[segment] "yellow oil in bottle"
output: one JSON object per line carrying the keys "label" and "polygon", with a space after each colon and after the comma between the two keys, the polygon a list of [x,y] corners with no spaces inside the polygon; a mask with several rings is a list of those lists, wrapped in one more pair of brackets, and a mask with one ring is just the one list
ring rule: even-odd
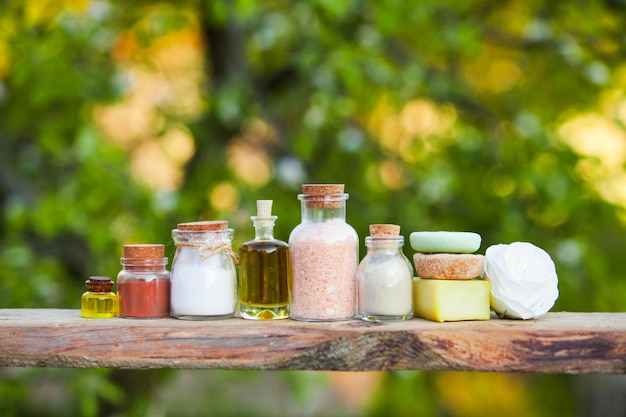
{"label": "yellow oil in bottle", "polygon": [[284,318],[289,318],[289,290],[290,272],[288,243],[276,240],[266,240],[246,242],[240,249],[240,281],[239,290],[240,314],[245,318],[262,320]]}
{"label": "yellow oil in bottle", "polygon": [[282,319],[290,317],[290,278],[289,247],[287,243],[273,238],[274,223],[277,217],[271,215],[272,200],[257,200],[257,216],[250,217],[254,221],[255,233],[255,239],[245,243],[239,248],[240,264],[239,268],[240,272],[238,290],[239,294],[239,311],[242,318],[258,320],[265,320]]}
{"label": "yellow oil in bottle", "polygon": [[111,291],[113,284],[112,280],[107,277],[91,277],[84,283],[87,287],[88,291],[83,294],[81,300],[81,316],[87,318],[112,318],[117,316],[118,308],[117,295]]}
{"label": "yellow oil in bottle", "polygon": [[112,292],[104,293],[95,293],[87,292],[82,295],[81,310],[82,316],[88,318],[109,318],[116,317],[117,313],[117,298],[116,294]]}

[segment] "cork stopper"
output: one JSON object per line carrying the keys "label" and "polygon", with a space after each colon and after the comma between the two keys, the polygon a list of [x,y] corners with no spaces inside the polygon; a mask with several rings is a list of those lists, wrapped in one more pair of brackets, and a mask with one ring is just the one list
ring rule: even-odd
{"label": "cork stopper", "polygon": [[271,217],[271,215],[273,200],[257,200],[257,217],[266,218]]}
{"label": "cork stopper", "polygon": [[228,230],[228,221],[218,220],[216,221],[200,221],[184,223],[178,223],[178,230],[189,231],[207,231]]}
{"label": "cork stopper", "polygon": [[274,226],[274,222],[277,217],[271,215],[272,209],[273,200],[257,200],[257,216],[250,217],[254,223],[255,227],[270,227]]}
{"label": "cork stopper", "polygon": [[90,292],[98,292],[102,293],[111,292],[113,287],[113,282],[111,278],[103,276],[92,276],[87,280],[85,281],[85,285]]}
{"label": "cork stopper", "polygon": [[343,198],[333,198],[327,196],[340,195],[344,194],[345,184],[302,184],[303,199],[307,208],[341,208],[345,199]]}
{"label": "cork stopper", "polygon": [[400,232],[400,226],[392,224],[373,224],[369,226],[370,236],[381,237],[395,237],[399,236]]}
{"label": "cork stopper", "polygon": [[124,258],[141,259],[163,258],[165,251],[163,244],[125,244],[124,247]]}
{"label": "cork stopper", "polygon": [[318,195],[340,194],[344,193],[345,185],[343,184],[302,184],[302,190],[303,194]]}

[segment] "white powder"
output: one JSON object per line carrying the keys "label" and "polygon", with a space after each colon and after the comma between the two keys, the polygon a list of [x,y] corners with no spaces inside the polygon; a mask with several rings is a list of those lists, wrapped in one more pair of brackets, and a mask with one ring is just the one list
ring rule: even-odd
{"label": "white powder", "polygon": [[172,267],[171,282],[171,299],[172,315],[177,316],[219,316],[232,315],[236,307],[236,271],[227,254],[219,253],[207,259],[202,259],[198,254],[198,249],[194,247],[182,247],[177,249],[177,255]]}
{"label": "white powder", "polygon": [[412,271],[403,259],[392,255],[383,257],[379,256],[366,264],[359,267],[358,276],[359,285],[358,290],[359,314],[364,315],[391,316],[401,316],[410,314],[413,310],[412,289]]}
{"label": "white powder", "polygon": [[336,320],[353,318],[356,313],[356,272],[358,261],[358,237],[353,228],[343,221],[328,221],[323,223],[304,223],[297,226],[292,233],[289,240],[293,282],[291,311],[293,318],[304,320]]}

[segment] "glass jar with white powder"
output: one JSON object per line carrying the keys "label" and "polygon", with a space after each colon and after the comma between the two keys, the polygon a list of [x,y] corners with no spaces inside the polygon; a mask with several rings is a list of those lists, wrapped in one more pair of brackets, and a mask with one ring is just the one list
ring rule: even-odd
{"label": "glass jar with white powder", "polygon": [[172,231],[172,236],[177,248],[172,265],[171,278],[171,313],[174,318],[193,320],[202,320],[225,319],[233,316],[236,308],[236,272],[235,265],[237,261],[236,255],[232,250],[233,230],[228,228],[228,221],[203,221],[178,224],[178,228]]}
{"label": "glass jar with white powder", "polygon": [[370,225],[370,235],[364,239],[368,252],[359,265],[357,272],[358,298],[358,316],[362,319],[368,321],[399,321],[411,319],[413,315],[413,302],[412,289],[413,269],[411,264],[402,251],[404,237],[399,235],[400,227],[392,224]]}

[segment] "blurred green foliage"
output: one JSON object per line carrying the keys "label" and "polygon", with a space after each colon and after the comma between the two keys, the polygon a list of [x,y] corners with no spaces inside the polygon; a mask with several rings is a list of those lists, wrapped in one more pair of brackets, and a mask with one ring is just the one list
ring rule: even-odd
{"label": "blurred green foliage", "polygon": [[[164,241],[173,254],[169,232],[181,221],[224,218],[236,229],[236,246],[252,237],[251,216],[258,198],[272,198],[278,219],[276,235],[285,240],[301,216],[296,198],[301,182],[342,182],[350,195],[347,218],[363,239],[370,223],[399,223],[405,236],[416,230],[473,230],[483,235],[483,247],[524,239],[546,249],[556,261],[561,293],[554,310],[589,311],[625,311],[626,281],[618,279],[626,246],[626,171],[626,45],[623,41],[626,6],[622,1],[549,2],[535,1],[327,1],[113,1],[0,1],[0,8],[0,308],[45,307],[78,308],[84,280],[91,274],[116,276],[123,243]],[[7,370],[0,370],[0,415],[154,415],[151,396],[174,372],[127,372],[112,370]],[[436,382],[450,377],[440,373],[387,373],[368,406],[369,414],[473,415],[448,405]],[[517,400],[532,415],[575,415],[574,390],[571,376],[524,376]],[[68,393],[61,409],[41,408],[30,400],[44,381],[52,379]],[[493,383],[502,376],[478,375],[472,384]],[[285,374],[293,387],[307,387],[308,380]]]}

